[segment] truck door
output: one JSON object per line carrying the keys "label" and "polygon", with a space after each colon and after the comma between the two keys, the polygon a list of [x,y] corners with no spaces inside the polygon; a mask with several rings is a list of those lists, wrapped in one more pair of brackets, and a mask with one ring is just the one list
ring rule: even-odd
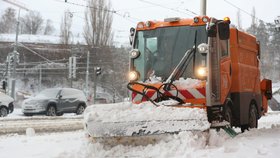
{"label": "truck door", "polygon": [[225,23],[219,23],[223,25],[212,25],[218,27],[211,27],[208,31],[208,37],[210,37],[208,41],[209,47],[209,53],[207,61],[208,61],[208,73],[209,71],[208,80],[207,78],[208,82],[207,90],[209,95],[207,95],[207,106],[218,105],[223,105],[230,89],[231,85],[231,63],[229,47],[229,25]]}
{"label": "truck door", "polygon": [[229,92],[231,85],[231,72],[232,74],[231,66],[231,62],[229,48],[229,41],[227,40],[219,40],[217,44],[218,44],[218,51],[220,55],[220,92],[220,103],[222,104],[224,103],[227,96]]}

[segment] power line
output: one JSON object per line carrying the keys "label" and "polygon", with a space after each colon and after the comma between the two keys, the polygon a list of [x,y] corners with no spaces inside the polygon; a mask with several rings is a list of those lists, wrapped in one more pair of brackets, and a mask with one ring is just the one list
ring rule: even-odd
{"label": "power line", "polygon": [[115,9],[111,10],[107,9],[100,6],[98,7],[86,5],[76,3],[70,2],[66,1],[68,2],[57,0],[55,0],[55,1],[63,3],[65,3],[77,6],[89,8],[100,10],[112,13],[121,17],[133,23],[137,22],[138,20],[139,22],[139,19],[131,17],[132,16],[126,16],[125,14],[123,15],[119,13],[117,12],[119,11],[113,10]]}
{"label": "power line", "polygon": [[260,20],[265,21],[259,18],[254,15],[251,14],[245,10],[232,3],[227,0],[224,0],[224,2],[228,3],[230,5],[235,8],[240,10],[246,14],[258,20],[259,22]]}
{"label": "power line", "polygon": [[159,7],[170,10],[180,13],[182,13],[188,15],[192,17],[193,16],[185,12],[180,11],[180,10],[168,7],[164,6],[160,4],[154,3],[149,1],[143,0],[139,0],[139,1],[149,4]]}
{"label": "power line", "polygon": [[77,6],[90,8],[104,11],[113,13],[117,13],[116,12],[115,10],[111,10],[104,8],[100,6],[98,7],[86,5],[76,3],[70,2],[66,1],[68,2],[58,0],[54,0],[56,1],[64,3],[67,3],[72,5],[76,5]]}

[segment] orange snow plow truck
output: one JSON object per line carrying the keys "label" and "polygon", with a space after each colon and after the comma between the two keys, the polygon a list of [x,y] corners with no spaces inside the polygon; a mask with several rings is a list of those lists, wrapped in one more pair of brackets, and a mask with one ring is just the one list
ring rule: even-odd
{"label": "orange snow plow truck", "polygon": [[[129,77],[130,81],[127,86],[131,93],[132,106],[148,101],[160,108],[159,103],[166,100],[175,100],[178,104],[166,105],[177,109],[196,108],[205,109],[207,116],[206,120],[210,123],[211,127],[233,126],[238,127],[243,131],[249,128],[257,128],[259,119],[267,110],[267,102],[271,97],[272,93],[271,80],[265,79],[261,80],[260,73],[260,58],[261,54],[259,45],[255,37],[239,30],[230,25],[230,18],[219,20],[205,16],[202,16],[191,19],[169,18],[162,21],[155,21],[139,22],[136,28],[131,28],[130,32],[131,36],[131,43],[133,48],[130,52],[130,68]],[[152,134],[165,133],[164,131],[158,131],[164,127],[170,133],[177,133],[184,130],[184,126],[188,126],[187,119],[181,119],[177,116],[175,120],[152,120],[148,121],[142,120],[135,123],[131,120],[120,122],[107,123],[97,121],[85,124],[89,130],[90,135],[94,137],[111,136],[109,130],[122,131],[112,136],[121,136],[141,135],[148,135]],[[126,129],[130,129],[132,125],[135,132],[128,133]],[[160,129],[159,130],[147,131],[147,129],[153,127]],[[191,126],[194,127],[200,122],[195,121]],[[100,130],[100,128],[107,128],[108,130]],[[196,119],[195,116],[190,119]],[[181,125],[175,128],[177,124]],[[177,129],[173,131],[170,129]]]}
{"label": "orange snow plow truck", "polygon": [[[151,21],[138,23],[136,30],[131,29],[131,34],[135,39],[131,41],[134,49],[130,52],[131,56],[130,72],[129,76],[131,81],[128,87],[132,92],[132,102],[138,103],[149,100],[155,104],[160,101],[171,98],[176,100],[182,104],[189,104],[183,107],[198,107],[207,109],[208,122],[212,123],[225,120],[229,122],[231,126],[241,127],[242,131],[249,128],[256,128],[258,125],[258,120],[268,109],[267,100],[271,98],[272,93],[271,84],[271,80],[266,79],[260,80],[260,49],[259,44],[255,37],[230,26],[230,19],[219,20],[205,16],[192,19],[169,18],[162,21]],[[184,81],[179,86],[174,84],[174,81],[182,77],[202,80],[202,82],[195,87],[189,88],[183,85]],[[140,83],[134,81],[147,81],[153,75],[162,79],[160,84],[156,83]]]}

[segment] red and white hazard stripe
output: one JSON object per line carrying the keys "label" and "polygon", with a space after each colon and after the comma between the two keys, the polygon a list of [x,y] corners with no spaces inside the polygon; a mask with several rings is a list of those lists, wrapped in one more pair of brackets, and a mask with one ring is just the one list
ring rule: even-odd
{"label": "red and white hazard stripe", "polygon": [[[159,90],[163,93],[169,96],[176,96],[183,100],[190,99],[202,99],[206,98],[205,88],[204,87],[202,88],[192,88],[181,90],[171,90],[169,91]],[[139,103],[145,101],[147,101],[147,98],[146,98],[140,94],[133,92],[132,95],[132,101],[135,103]],[[153,90],[148,90],[146,93],[147,96],[152,100],[156,100],[158,96],[157,92]]]}

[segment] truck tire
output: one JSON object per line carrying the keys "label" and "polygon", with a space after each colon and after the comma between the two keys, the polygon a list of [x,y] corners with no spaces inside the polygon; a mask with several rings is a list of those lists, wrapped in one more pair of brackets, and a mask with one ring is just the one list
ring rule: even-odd
{"label": "truck tire", "polygon": [[229,105],[226,105],[224,109],[224,119],[229,122],[231,127],[233,126],[233,118],[232,111]]}
{"label": "truck tire", "polygon": [[257,110],[255,105],[253,104],[251,104],[249,112],[249,128],[257,128],[258,127],[258,123]]}
{"label": "truck tire", "polygon": [[2,106],[1,108],[0,106],[0,117],[4,117],[8,115],[8,109],[6,107]]}
{"label": "truck tire", "polygon": [[49,105],[46,111],[46,115],[49,116],[57,116],[57,114],[56,107],[54,105],[50,105],[50,107]]}

